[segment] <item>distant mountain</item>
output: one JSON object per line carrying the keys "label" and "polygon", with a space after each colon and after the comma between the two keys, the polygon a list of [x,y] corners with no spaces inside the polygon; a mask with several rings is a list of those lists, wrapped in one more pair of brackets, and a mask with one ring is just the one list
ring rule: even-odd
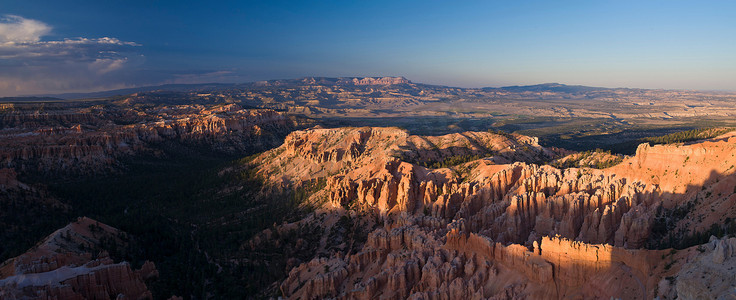
{"label": "distant mountain", "polygon": [[592,92],[599,91],[609,91],[613,89],[609,88],[597,87],[593,87],[578,85],[568,85],[557,83],[545,83],[543,84],[532,85],[522,86],[510,86],[497,88],[487,87],[482,89],[489,91],[496,90],[500,90],[510,92],[547,92],[564,93],[575,94]]}
{"label": "distant mountain", "polygon": [[38,102],[57,101],[62,100],[64,99],[53,97],[37,97],[31,96],[29,97],[0,97],[0,102]]}
{"label": "distant mountain", "polygon": [[[305,86],[313,85],[354,87],[365,86],[392,86],[405,87],[411,89],[422,89],[453,88],[448,86],[414,83],[402,76],[395,77],[307,77],[292,79],[269,80],[236,84],[232,83],[180,84],[169,84],[84,93],[73,93],[53,94],[22,97],[10,97],[0,98],[0,102],[45,101],[104,98],[114,96],[130,95],[134,93],[158,91],[179,92],[216,92],[232,88],[241,89],[266,89]],[[642,89],[594,87],[578,85],[569,85],[557,83],[545,83],[533,85],[497,87],[485,87],[480,89],[487,92],[499,92],[517,94],[525,97],[527,93],[553,93],[560,97],[587,98],[600,96],[604,94],[613,94],[623,92],[632,92],[655,91]],[[542,98],[547,96],[536,95]]]}
{"label": "distant mountain", "polygon": [[170,84],[120,89],[104,91],[81,93],[72,93],[52,94],[24,97],[12,97],[0,98],[0,102],[36,101],[63,100],[101,98],[114,96],[127,95],[140,92],[161,91],[183,92],[202,91],[215,91],[219,89],[234,87],[263,87],[308,85],[312,84],[323,85],[387,85],[408,84],[413,83],[401,75],[397,77],[337,77],[333,78],[327,77],[307,77],[295,79],[268,80],[238,84],[224,83],[184,84]]}
{"label": "distant mountain", "polygon": [[402,76],[397,77],[307,77],[295,79],[268,80],[242,84],[246,86],[250,85],[253,86],[269,87],[274,86],[301,85],[351,85],[355,86],[366,85],[388,85],[409,84],[413,83],[411,81]]}
{"label": "distant mountain", "polygon": [[66,100],[79,99],[101,98],[114,96],[125,95],[142,92],[158,91],[160,90],[164,91],[183,92],[206,90],[210,91],[234,86],[236,84],[218,83],[205,83],[203,84],[168,84],[153,86],[148,86],[105,91],[82,93],[69,93],[45,95],[37,97],[9,97],[12,98],[53,98]]}

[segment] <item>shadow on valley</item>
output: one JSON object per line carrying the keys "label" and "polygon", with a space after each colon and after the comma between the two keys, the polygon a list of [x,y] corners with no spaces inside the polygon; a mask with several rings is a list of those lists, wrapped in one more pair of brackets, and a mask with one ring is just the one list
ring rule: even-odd
{"label": "shadow on valley", "polygon": [[486,118],[458,116],[428,116],[345,118],[319,118],[319,123],[325,127],[366,126],[382,127],[389,125],[408,130],[412,135],[426,135],[431,136],[470,131],[490,131],[496,133],[516,133],[529,136],[539,137],[540,145],[547,147],[556,147],[576,151],[584,151],[600,149],[618,154],[633,155],[638,145],[642,143],[661,144],[692,141],[714,137],[731,130],[734,123],[685,119],[669,125],[643,125],[636,122],[628,122],[617,119],[597,118],[569,118],[498,115],[492,115]]}
{"label": "shadow on valley", "polygon": [[[137,269],[146,260],[152,260],[161,274],[160,279],[148,284],[156,298],[167,298],[172,295],[201,299],[210,297],[221,298],[240,298],[250,295],[270,296],[278,291],[274,288],[268,289],[272,283],[286,276],[286,259],[294,257],[312,258],[308,249],[316,248],[305,245],[300,249],[290,247],[300,238],[309,237],[311,228],[297,228],[280,237],[283,244],[265,244],[256,251],[243,246],[253,235],[275,225],[300,219],[310,210],[298,206],[319,187],[308,185],[292,191],[260,193],[263,183],[248,166],[249,158],[243,159],[173,143],[162,146],[168,155],[165,159],[154,157],[137,157],[123,162],[127,169],[120,174],[52,182],[48,184],[50,192],[71,208],[62,217],[48,220],[39,229],[39,237],[33,237],[36,241],[54,229],[40,230],[46,228],[61,227],[78,216],[86,216],[127,232],[131,237],[129,245],[102,245],[116,261],[127,260]],[[218,172],[229,167],[232,172]]]}
{"label": "shadow on valley", "polygon": [[684,197],[680,202],[671,207],[658,206],[656,211],[646,247],[650,249],[666,249],[671,248],[682,249],[707,243],[712,235],[718,238],[726,236],[736,236],[736,211],[733,206],[733,202],[736,198],[736,173],[725,175],[711,170],[710,176],[705,180],[703,185],[687,185],[683,194],[664,193],[660,197],[665,199]]}

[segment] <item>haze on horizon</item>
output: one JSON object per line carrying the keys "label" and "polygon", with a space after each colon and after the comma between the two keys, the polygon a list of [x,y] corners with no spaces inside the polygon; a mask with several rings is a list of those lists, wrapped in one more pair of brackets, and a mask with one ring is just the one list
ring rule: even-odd
{"label": "haze on horizon", "polygon": [[731,1],[615,1],[529,1],[522,3],[499,1],[467,1],[450,3],[443,1],[370,1],[366,2],[322,1],[315,3],[292,1],[227,1],[219,3],[171,1],[34,1],[6,0],[0,7],[0,96],[9,96],[102,90],[169,83],[239,82],[311,76],[404,76],[415,82],[466,87],[479,87],[536,84],[545,82],[610,87],[722,90],[736,90],[736,20],[732,16],[736,3]]}

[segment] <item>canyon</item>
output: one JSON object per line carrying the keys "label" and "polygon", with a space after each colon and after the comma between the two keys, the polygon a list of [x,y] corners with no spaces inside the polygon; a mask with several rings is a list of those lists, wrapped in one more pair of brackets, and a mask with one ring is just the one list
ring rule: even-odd
{"label": "canyon", "polygon": [[[294,122],[284,115],[274,111],[265,109],[246,110],[233,103],[215,106],[193,105],[162,105],[155,107],[139,109],[132,108],[106,109],[96,107],[44,109],[33,107],[28,109],[9,107],[0,119],[0,163],[3,167],[46,173],[97,173],[111,171],[120,165],[119,160],[124,157],[146,154],[156,156],[164,155],[153,144],[173,142],[205,147],[224,153],[239,153],[278,144],[281,135],[293,128]],[[130,105],[136,100],[132,97],[121,102]]]}
{"label": "canyon", "polygon": [[[205,85],[72,101],[41,99],[0,104],[0,257],[0,298],[16,299],[213,298],[362,299],[708,299],[733,297],[736,249],[736,133],[731,126],[733,94],[709,92],[595,88],[554,84],[520,87],[468,89],[419,84],[402,77],[305,78],[234,85]],[[710,126],[693,125],[691,117],[707,117]],[[622,141],[628,150],[617,152],[614,146]]]}

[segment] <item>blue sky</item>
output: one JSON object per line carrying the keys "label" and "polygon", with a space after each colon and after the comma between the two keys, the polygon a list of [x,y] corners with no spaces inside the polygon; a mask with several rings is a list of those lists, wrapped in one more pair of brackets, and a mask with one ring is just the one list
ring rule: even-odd
{"label": "blue sky", "polygon": [[167,83],[238,82],[308,76],[382,76],[401,75],[418,82],[468,87],[498,86],[552,82],[613,87],[736,90],[736,1],[206,1],[31,1],[2,0],[0,9],[0,96],[98,90]]}

